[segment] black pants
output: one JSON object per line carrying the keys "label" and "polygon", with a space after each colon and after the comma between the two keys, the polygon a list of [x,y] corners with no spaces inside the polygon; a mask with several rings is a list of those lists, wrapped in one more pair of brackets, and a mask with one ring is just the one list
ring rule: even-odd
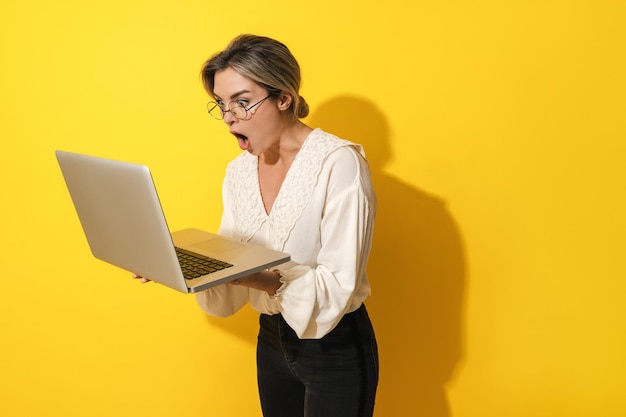
{"label": "black pants", "polygon": [[343,317],[335,329],[321,339],[299,339],[280,314],[276,315],[261,315],[257,354],[258,382],[263,415],[267,417],[372,417],[378,379],[378,353],[375,335],[364,304],[359,309]]}

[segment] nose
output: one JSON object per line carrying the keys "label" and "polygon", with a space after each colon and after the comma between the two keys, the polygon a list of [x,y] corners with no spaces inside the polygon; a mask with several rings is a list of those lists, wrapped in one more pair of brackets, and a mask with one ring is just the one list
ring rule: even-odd
{"label": "nose", "polygon": [[224,122],[228,125],[230,125],[237,121],[237,118],[233,116],[233,115],[229,108],[228,110],[223,110],[222,112],[223,116],[222,117]]}

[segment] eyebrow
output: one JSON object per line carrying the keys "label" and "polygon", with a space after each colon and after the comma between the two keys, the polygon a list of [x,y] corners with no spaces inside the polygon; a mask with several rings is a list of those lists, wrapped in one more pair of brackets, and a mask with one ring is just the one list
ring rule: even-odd
{"label": "eyebrow", "polygon": [[[242,90],[241,90],[231,95],[230,98],[232,100],[242,95],[247,93],[251,93],[251,91],[249,90],[244,90],[246,89]],[[217,99],[221,99],[221,97],[219,95],[215,94],[215,98]]]}

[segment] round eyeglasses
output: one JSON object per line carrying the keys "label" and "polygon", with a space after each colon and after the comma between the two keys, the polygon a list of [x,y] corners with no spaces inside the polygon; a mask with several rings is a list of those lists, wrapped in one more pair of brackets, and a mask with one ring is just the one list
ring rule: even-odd
{"label": "round eyeglasses", "polygon": [[271,96],[268,96],[253,104],[245,108],[246,100],[242,100],[232,101],[228,103],[228,109],[226,109],[218,103],[214,101],[209,101],[207,104],[207,109],[209,114],[214,118],[218,120],[223,120],[225,113],[230,112],[232,116],[240,120],[247,119],[249,111],[255,107],[259,105]]}

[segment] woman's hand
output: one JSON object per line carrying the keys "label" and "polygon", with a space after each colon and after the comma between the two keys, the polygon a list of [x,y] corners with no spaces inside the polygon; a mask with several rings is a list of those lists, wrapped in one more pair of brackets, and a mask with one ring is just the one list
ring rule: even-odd
{"label": "woman's hand", "polygon": [[145,283],[150,282],[152,281],[148,279],[141,276],[137,274],[133,274],[132,278],[135,279],[139,279],[141,283]]}
{"label": "woman's hand", "polygon": [[230,285],[238,285],[245,286],[266,292],[271,296],[275,295],[277,290],[281,287],[280,276],[276,271],[268,271],[266,270],[249,275],[245,277],[230,281]]}

